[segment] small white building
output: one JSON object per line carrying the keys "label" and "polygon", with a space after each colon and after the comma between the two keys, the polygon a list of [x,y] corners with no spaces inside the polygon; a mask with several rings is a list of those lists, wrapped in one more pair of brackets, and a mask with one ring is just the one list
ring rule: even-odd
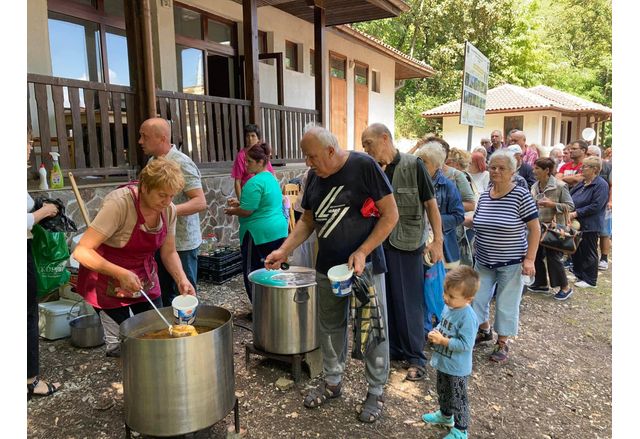
{"label": "small white building", "polygon": [[[515,85],[505,84],[488,91],[485,124],[484,128],[473,127],[472,138],[472,148],[480,145],[481,138],[489,138],[492,131],[499,130],[505,135],[512,129],[518,129],[525,132],[528,144],[536,144],[546,149],[560,143],[567,144],[571,141],[581,138],[581,133],[584,128],[591,127],[595,129],[597,134],[592,143],[599,144],[603,130],[604,123],[611,120],[612,109],[556,89],[542,85],[527,89]],[[422,113],[422,117],[430,119],[442,118],[442,135],[451,146],[466,149],[468,140],[468,126],[459,124],[460,106],[460,99],[442,105]]]}

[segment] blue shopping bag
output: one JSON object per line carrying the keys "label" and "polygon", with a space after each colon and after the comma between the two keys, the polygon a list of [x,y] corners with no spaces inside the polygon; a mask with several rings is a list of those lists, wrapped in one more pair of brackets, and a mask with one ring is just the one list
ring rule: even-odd
{"label": "blue shopping bag", "polygon": [[426,332],[430,331],[437,326],[440,321],[444,305],[443,292],[445,275],[446,275],[443,261],[441,260],[429,267],[425,266],[423,292],[425,304],[424,323],[424,328]]}

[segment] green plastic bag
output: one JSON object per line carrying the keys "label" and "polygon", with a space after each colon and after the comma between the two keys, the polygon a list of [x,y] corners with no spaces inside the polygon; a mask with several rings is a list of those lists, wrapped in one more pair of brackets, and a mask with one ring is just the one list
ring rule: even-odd
{"label": "green plastic bag", "polygon": [[33,241],[32,242],[32,252],[34,259],[38,288],[37,295],[42,296],[49,293],[70,280],[70,271],[65,267],[70,255],[64,232],[52,232],[45,229],[37,223],[32,228]]}

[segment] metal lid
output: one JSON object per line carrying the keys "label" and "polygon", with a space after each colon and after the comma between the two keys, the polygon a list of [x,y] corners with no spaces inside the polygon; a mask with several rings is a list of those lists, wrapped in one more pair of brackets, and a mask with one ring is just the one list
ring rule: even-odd
{"label": "metal lid", "polygon": [[264,268],[254,271],[249,274],[249,280],[253,283],[269,287],[282,288],[294,288],[311,286],[316,285],[316,271],[310,268],[298,266],[292,266],[287,270],[268,270]]}

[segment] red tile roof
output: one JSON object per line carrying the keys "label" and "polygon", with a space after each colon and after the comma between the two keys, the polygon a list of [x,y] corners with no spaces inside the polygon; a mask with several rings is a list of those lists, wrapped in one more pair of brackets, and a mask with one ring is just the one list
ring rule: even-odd
{"label": "red tile roof", "polygon": [[[496,113],[517,111],[521,112],[530,111],[551,110],[560,111],[564,113],[599,113],[610,116],[612,112],[611,108],[604,106],[547,86],[538,86],[527,89],[516,85],[504,84],[488,91],[486,113]],[[432,118],[459,114],[460,108],[460,100],[456,100],[421,113],[424,118]]]}

